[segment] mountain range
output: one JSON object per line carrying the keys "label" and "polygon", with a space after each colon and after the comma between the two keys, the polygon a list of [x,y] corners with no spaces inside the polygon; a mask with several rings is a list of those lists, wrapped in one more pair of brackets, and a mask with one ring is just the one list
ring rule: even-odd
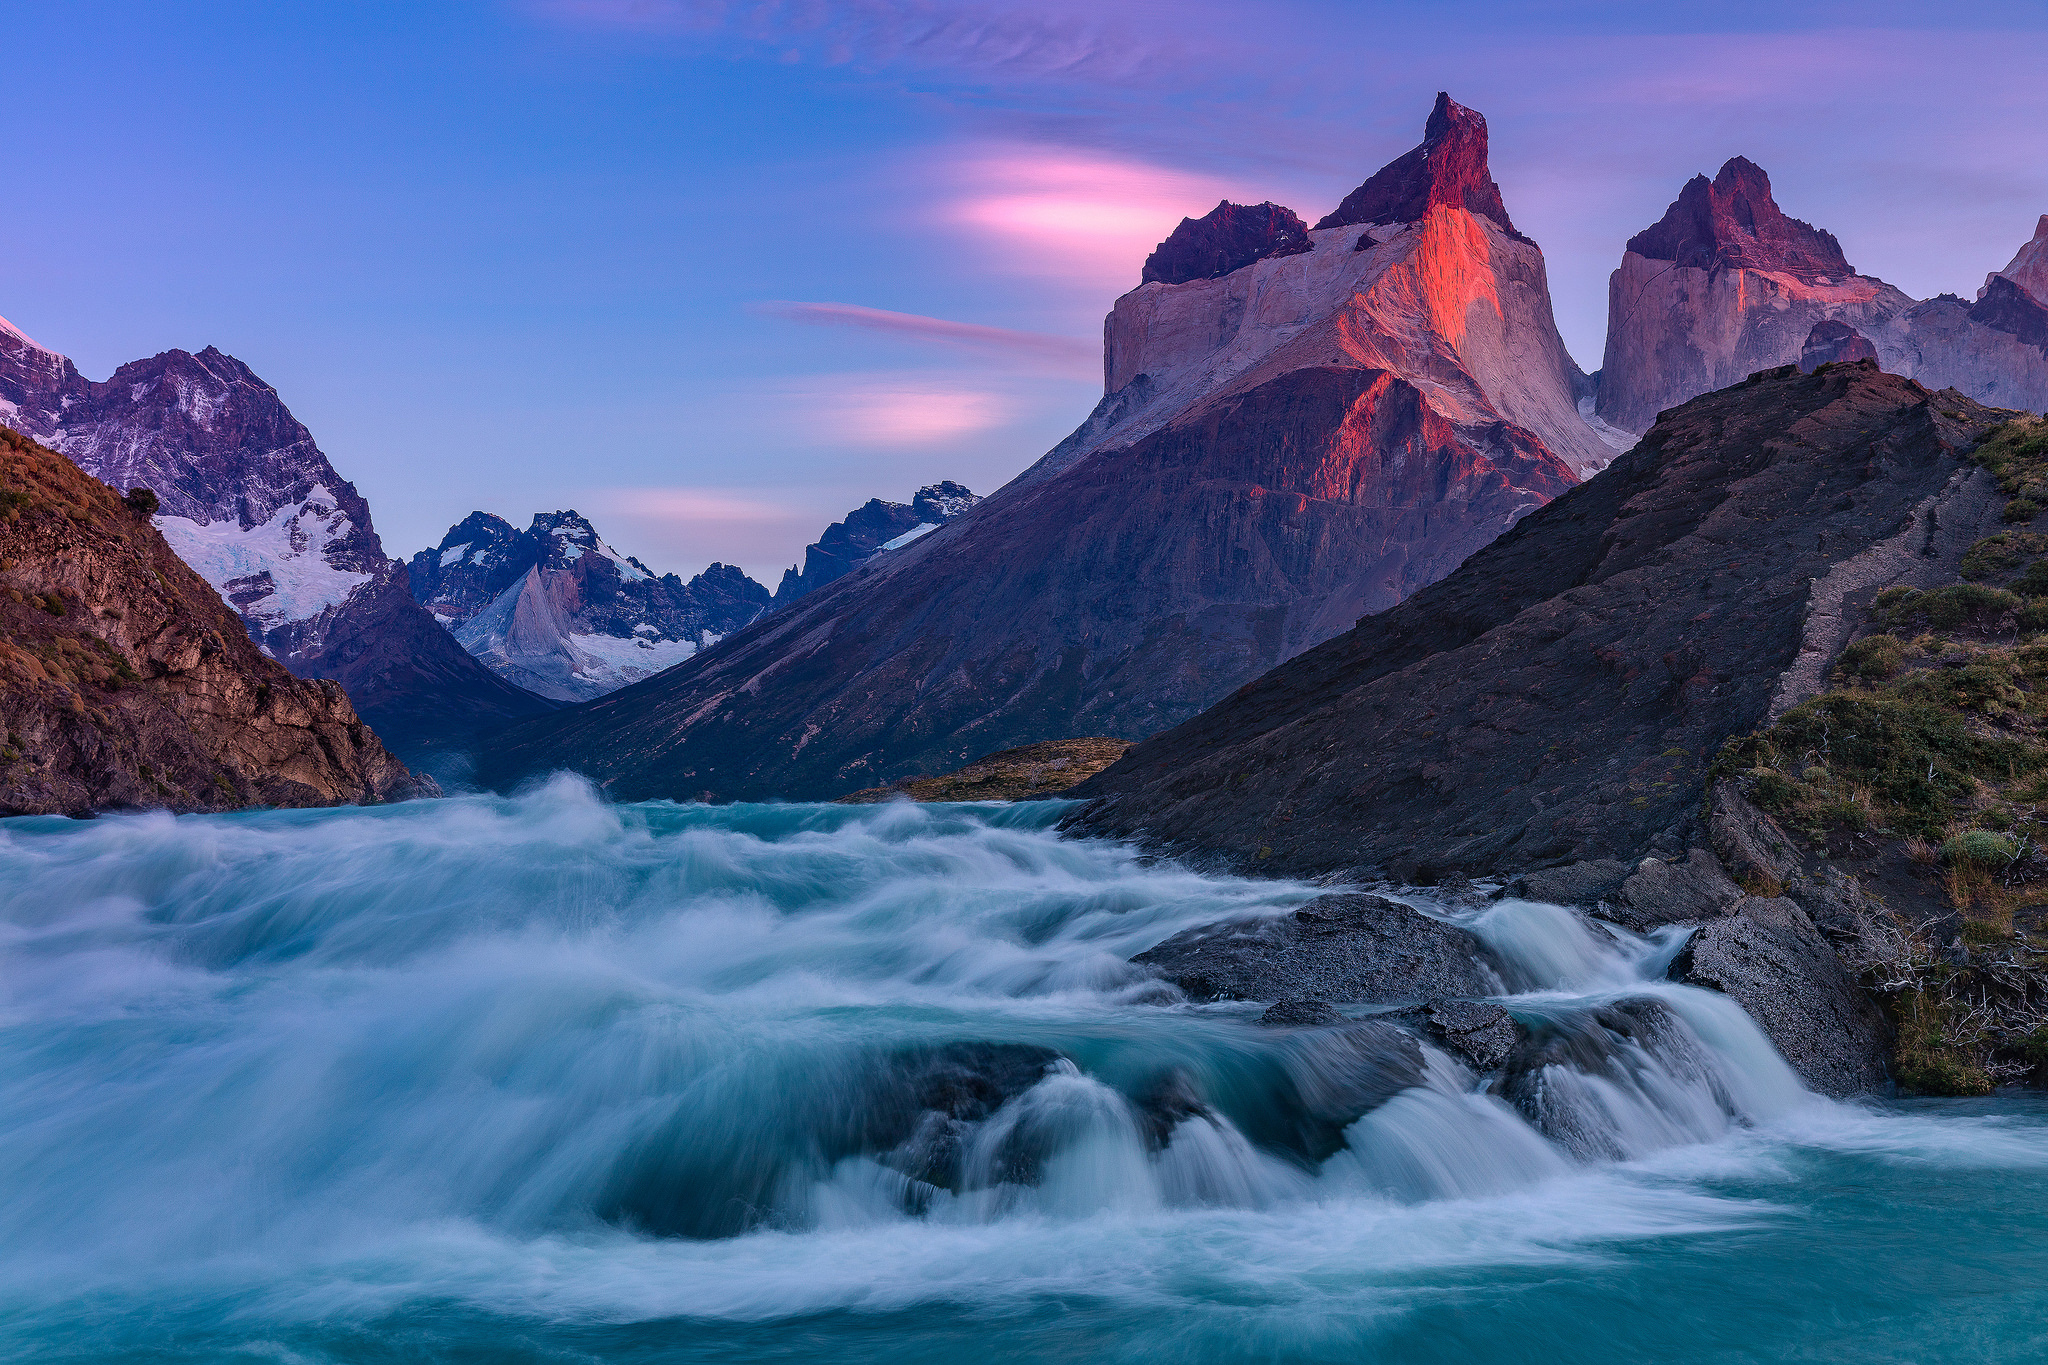
{"label": "mountain range", "polygon": [[667,673],[551,719],[513,726],[486,748],[480,771],[496,782],[559,765],[588,771],[618,796],[828,797],[1036,740],[1086,734],[1139,737],[1186,719],[1265,670],[1441,577],[1524,515],[1612,460],[1617,449],[1579,409],[1592,390],[1556,334],[1541,250],[1515,228],[1489,172],[1484,118],[1440,96],[1419,146],[1376,173],[1311,230],[1278,206],[1222,206],[1162,242],[1137,289],[1117,300],[1105,326],[1105,397],[1080,428],[1004,489],[899,550],[866,563]]}
{"label": "mountain range", "polygon": [[363,718],[401,755],[412,755],[551,708],[552,703],[507,683],[473,660],[411,597],[403,564],[385,556],[367,505],[270,387],[236,359],[210,347],[196,354],[174,350],[121,366],[106,381],[87,381],[68,358],[43,348],[10,325],[0,325],[0,422],[65,455],[85,472],[120,490],[147,486],[158,498],[157,526],[174,550],[233,606],[254,643],[297,676],[338,680]]}

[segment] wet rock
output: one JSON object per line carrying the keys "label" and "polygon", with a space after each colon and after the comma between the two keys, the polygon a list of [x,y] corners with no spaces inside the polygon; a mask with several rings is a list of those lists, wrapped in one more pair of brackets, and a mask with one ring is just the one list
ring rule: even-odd
{"label": "wet rock", "polygon": [[1425,1013],[1438,1038],[1482,1072],[1494,1070],[1503,1064],[1522,1039],[1522,1031],[1508,1012],[1501,1006],[1490,1002],[1439,1000],[1432,1002]]}
{"label": "wet rock", "polygon": [[1389,1023],[1366,1021],[1290,1035],[1279,1044],[1279,1066],[1266,1077],[1265,1093],[1252,1095],[1238,1121],[1247,1138],[1261,1147],[1282,1152],[1313,1166],[1342,1148],[1344,1129],[1406,1088],[1423,1083],[1423,1051],[1415,1036]]}
{"label": "wet rock", "polygon": [[1359,893],[1337,893],[1319,897],[1287,915],[1225,923],[1188,930],[1131,959],[1153,969],[1198,1000],[1291,1000],[1387,1004],[1492,993],[1499,988],[1490,953],[1475,936],[1385,897]]}
{"label": "wet rock", "polygon": [[1671,965],[1672,979],[1721,991],[1740,1003],[1805,1082],[1825,1095],[1846,1096],[1867,1092],[1884,1084],[1890,1032],[1881,1013],[1799,905],[1790,899],[1748,897],[1737,903],[1731,915],[1702,925]]}
{"label": "wet rock", "polygon": [[1270,1027],[1318,1027],[1339,1025],[1344,1022],[1344,1016],[1327,1003],[1319,1000],[1288,999],[1276,1002],[1255,1021],[1260,1025]]}
{"label": "wet rock", "polygon": [[1711,1058],[1688,1026],[1657,999],[1639,998],[1551,1019],[1512,1053],[1492,1091],[1519,1110],[1536,1129],[1582,1160],[1619,1160],[1630,1156],[1611,1105],[1586,1082],[1589,1077],[1615,1088],[1647,1095],[1657,1108],[1670,1078],[1708,1088],[1724,1111],[1733,1113],[1733,1103],[1721,1086]]}
{"label": "wet rock", "polygon": [[1193,1080],[1184,1069],[1176,1068],[1165,1074],[1138,1095],[1133,1102],[1149,1145],[1155,1151],[1170,1145],[1172,1131],[1187,1118],[1213,1116],[1213,1111],[1196,1090]]}
{"label": "wet rock", "polygon": [[1508,883],[1504,894],[1514,898],[1560,905],[1590,907],[1614,893],[1632,872],[1629,864],[1611,858],[1570,863],[1559,867],[1525,873]]}
{"label": "wet rock", "polygon": [[1668,924],[1698,921],[1725,915],[1744,893],[1728,876],[1717,857],[1705,848],[1694,848],[1683,862],[1668,862],[1646,857],[1618,890],[1608,908],[1609,917],[1638,932]]}

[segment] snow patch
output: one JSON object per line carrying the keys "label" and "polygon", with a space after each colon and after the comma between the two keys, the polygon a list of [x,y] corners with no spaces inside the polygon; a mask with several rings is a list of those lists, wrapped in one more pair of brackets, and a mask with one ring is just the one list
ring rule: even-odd
{"label": "snow patch", "polygon": [[886,551],[898,549],[937,529],[938,523],[922,523],[910,530],[878,546],[879,551]]}
{"label": "snow patch", "polygon": [[444,568],[461,561],[466,555],[471,547],[469,542],[446,549],[441,553],[440,566]]}
{"label": "snow patch", "polygon": [[[325,558],[328,547],[345,538],[352,528],[348,515],[337,508],[332,492],[317,484],[298,505],[282,507],[266,522],[246,530],[234,521],[207,523],[165,514],[153,520],[177,555],[216,588],[243,615],[267,629],[289,622],[308,619],[339,604],[373,575],[334,568]],[[228,598],[230,582],[236,582],[235,601]]]}

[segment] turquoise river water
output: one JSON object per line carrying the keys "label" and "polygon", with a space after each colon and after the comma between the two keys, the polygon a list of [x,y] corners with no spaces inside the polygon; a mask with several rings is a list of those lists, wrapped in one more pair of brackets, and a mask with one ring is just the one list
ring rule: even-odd
{"label": "turquoise river water", "polygon": [[[1258,1006],[1190,1006],[1125,960],[1180,929],[1230,916],[1285,913],[1314,894],[1308,886],[1214,878],[1050,833],[1059,806],[612,806],[561,778],[517,799],[466,797],[372,810],[0,823],[0,1359],[77,1362],[1224,1362],[2048,1361],[2048,1104],[2028,1094],[1965,1102],[1836,1103],[1809,1095],[1730,1001],[1661,979],[1679,937],[1634,938],[1542,904],[1456,912],[1509,966],[1502,999],[1529,1026],[1594,1039],[1593,1062],[1551,1066],[1544,1091],[1574,1137],[1548,1139],[1441,1052],[1360,1118],[1317,1128],[1318,1095],[1358,1080],[1360,1060],[1316,1041],[1347,1034],[1255,1027]],[[1591,1011],[1622,1002],[1663,1022],[1655,1045],[1586,1025]]]}

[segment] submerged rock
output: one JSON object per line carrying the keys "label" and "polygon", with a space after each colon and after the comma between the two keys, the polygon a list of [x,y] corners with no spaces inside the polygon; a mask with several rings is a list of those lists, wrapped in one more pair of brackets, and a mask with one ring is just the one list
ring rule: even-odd
{"label": "submerged rock", "polygon": [[1280,1044],[1280,1066],[1241,1117],[1243,1132],[1258,1145],[1285,1153],[1309,1166],[1322,1161],[1343,1147],[1346,1127],[1405,1089],[1424,1082],[1424,1056],[1417,1038],[1390,1023],[1366,1021],[1293,1034]]}
{"label": "submerged rock", "polygon": [[1291,914],[1191,928],[1134,957],[1199,1000],[1284,1000],[1390,1004],[1493,993],[1499,986],[1490,951],[1473,935],[1383,896],[1339,892],[1315,898]]}
{"label": "submerged rock", "polygon": [[1287,999],[1279,1001],[1268,1008],[1256,1021],[1259,1025],[1270,1027],[1321,1027],[1344,1023],[1344,1016],[1326,1002],[1318,1000]]}

